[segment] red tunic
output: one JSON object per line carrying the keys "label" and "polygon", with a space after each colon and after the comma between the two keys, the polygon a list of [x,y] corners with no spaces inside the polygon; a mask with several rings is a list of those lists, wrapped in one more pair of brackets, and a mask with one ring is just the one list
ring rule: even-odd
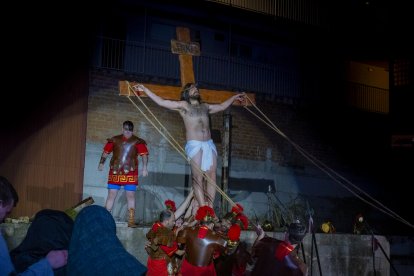
{"label": "red tunic", "polygon": [[182,276],[195,276],[193,275],[202,276],[217,276],[216,271],[214,266],[214,262],[212,262],[207,266],[195,266],[191,264],[184,258],[182,262],[181,269],[180,273],[181,271]]}
{"label": "red tunic", "polygon": [[147,262],[147,276],[168,276],[168,264],[176,251],[178,250],[178,246],[174,240],[174,234],[171,229],[167,228],[160,222],[155,222],[150,231],[146,235],[147,239],[156,247],[149,246],[147,249],[147,253],[149,254]]}
{"label": "red tunic", "polygon": [[168,272],[167,267],[168,264],[166,259],[153,259],[149,256],[148,255],[147,264],[147,269],[146,276],[168,276]]}

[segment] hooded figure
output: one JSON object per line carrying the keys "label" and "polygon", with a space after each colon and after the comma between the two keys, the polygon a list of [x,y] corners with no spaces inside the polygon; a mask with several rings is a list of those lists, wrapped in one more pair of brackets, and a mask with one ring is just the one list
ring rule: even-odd
{"label": "hooded figure", "polygon": [[103,207],[96,205],[91,205],[81,210],[76,218],[69,249],[69,254],[67,268],[67,274],[76,276],[85,275],[145,275],[147,268],[126,250],[116,235],[116,224],[111,214]]}

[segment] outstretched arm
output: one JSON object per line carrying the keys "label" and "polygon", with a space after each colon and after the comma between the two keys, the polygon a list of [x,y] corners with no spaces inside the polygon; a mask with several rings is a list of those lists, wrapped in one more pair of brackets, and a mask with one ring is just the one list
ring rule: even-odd
{"label": "outstretched arm", "polygon": [[222,103],[221,104],[217,104],[209,105],[209,113],[211,114],[223,111],[229,107],[235,100],[242,101],[245,99],[246,95],[244,92],[235,95],[231,97]]}
{"label": "outstretched arm", "polygon": [[192,188],[190,192],[188,195],[181,205],[178,207],[174,214],[175,214],[175,218],[177,219],[183,215],[187,209],[192,198],[194,193]]}
{"label": "outstretched arm", "polygon": [[139,91],[144,91],[147,96],[160,106],[173,110],[181,109],[182,107],[182,103],[181,101],[177,101],[167,100],[162,98],[155,94],[150,90],[142,84],[138,84],[134,86],[133,87],[133,88]]}

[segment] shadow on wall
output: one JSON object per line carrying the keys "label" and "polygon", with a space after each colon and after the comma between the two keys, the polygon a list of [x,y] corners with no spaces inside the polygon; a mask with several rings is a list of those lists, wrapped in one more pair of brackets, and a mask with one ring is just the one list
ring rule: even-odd
{"label": "shadow on wall", "polygon": [[[59,204],[63,204],[64,208],[69,208],[73,205],[72,198],[65,195],[72,194],[78,194],[74,192],[74,184],[72,183],[65,182],[63,187],[55,187],[51,188],[38,186],[40,185],[27,186],[26,190],[26,194],[22,193],[21,197],[29,199],[34,208],[38,208],[38,210],[32,210],[36,212],[43,209],[58,209],[55,207]],[[76,195],[77,198],[81,198],[81,195]],[[30,216],[33,214],[29,214]]]}
{"label": "shadow on wall", "polygon": [[[135,220],[137,224],[143,226],[150,225],[159,219],[159,214],[161,210],[165,209],[164,201],[160,199],[159,195],[154,191],[143,189],[139,189],[135,194],[136,201],[136,205]],[[121,189],[118,194],[117,198],[116,198],[112,214],[116,222],[126,222],[128,218],[128,210],[125,190]]]}

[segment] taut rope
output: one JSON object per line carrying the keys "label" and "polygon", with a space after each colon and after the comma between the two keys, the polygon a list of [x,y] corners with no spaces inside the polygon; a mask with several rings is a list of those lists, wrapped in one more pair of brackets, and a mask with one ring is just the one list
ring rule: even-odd
{"label": "taut rope", "polygon": [[[325,173],[337,183],[361,200],[382,212],[414,229],[414,225],[413,225],[380,202],[361,189],[341,175],[313,156],[305,151],[304,149],[295,143],[276,126],[254,103],[246,94],[246,98],[260,115],[257,114],[248,108],[247,104],[243,107],[254,116],[285,139],[299,152],[309,161]],[[132,100],[130,96],[127,96],[131,102],[140,112],[154,127],[172,146],[178,153],[203,175],[209,185],[214,185],[215,189],[233,206],[236,205],[226,193],[215,183],[210,179],[206,173],[202,171],[200,167],[191,160],[191,158],[187,157],[184,150],[181,146],[155,116],[128,82],[128,88],[137,98],[158,124],[160,126],[156,126],[153,120]],[[360,192],[363,196],[357,193]],[[368,200],[363,197],[364,195]]]}
{"label": "taut rope", "polygon": [[[380,202],[361,189],[341,175],[330,168],[325,164],[315,158],[315,157],[308,153],[301,147],[295,143],[280,130],[276,127],[274,123],[251,101],[251,99],[246,96],[246,97],[250,102],[253,107],[257,110],[257,112],[263,116],[262,118],[251,110],[245,104],[244,108],[250,112],[253,115],[263,122],[273,130],[284,138],[297,150],[308,160],[317,167],[324,172],[335,181],[358,198],[375,208],[397,220],[407,225],[412,228],[414,228],[414,225],[413,225]],[[368,198],[368,200],[364,198],[356,192],[351,189],[354,188],[362,194]],[[372,202],[368,201],[371,200]]]}

